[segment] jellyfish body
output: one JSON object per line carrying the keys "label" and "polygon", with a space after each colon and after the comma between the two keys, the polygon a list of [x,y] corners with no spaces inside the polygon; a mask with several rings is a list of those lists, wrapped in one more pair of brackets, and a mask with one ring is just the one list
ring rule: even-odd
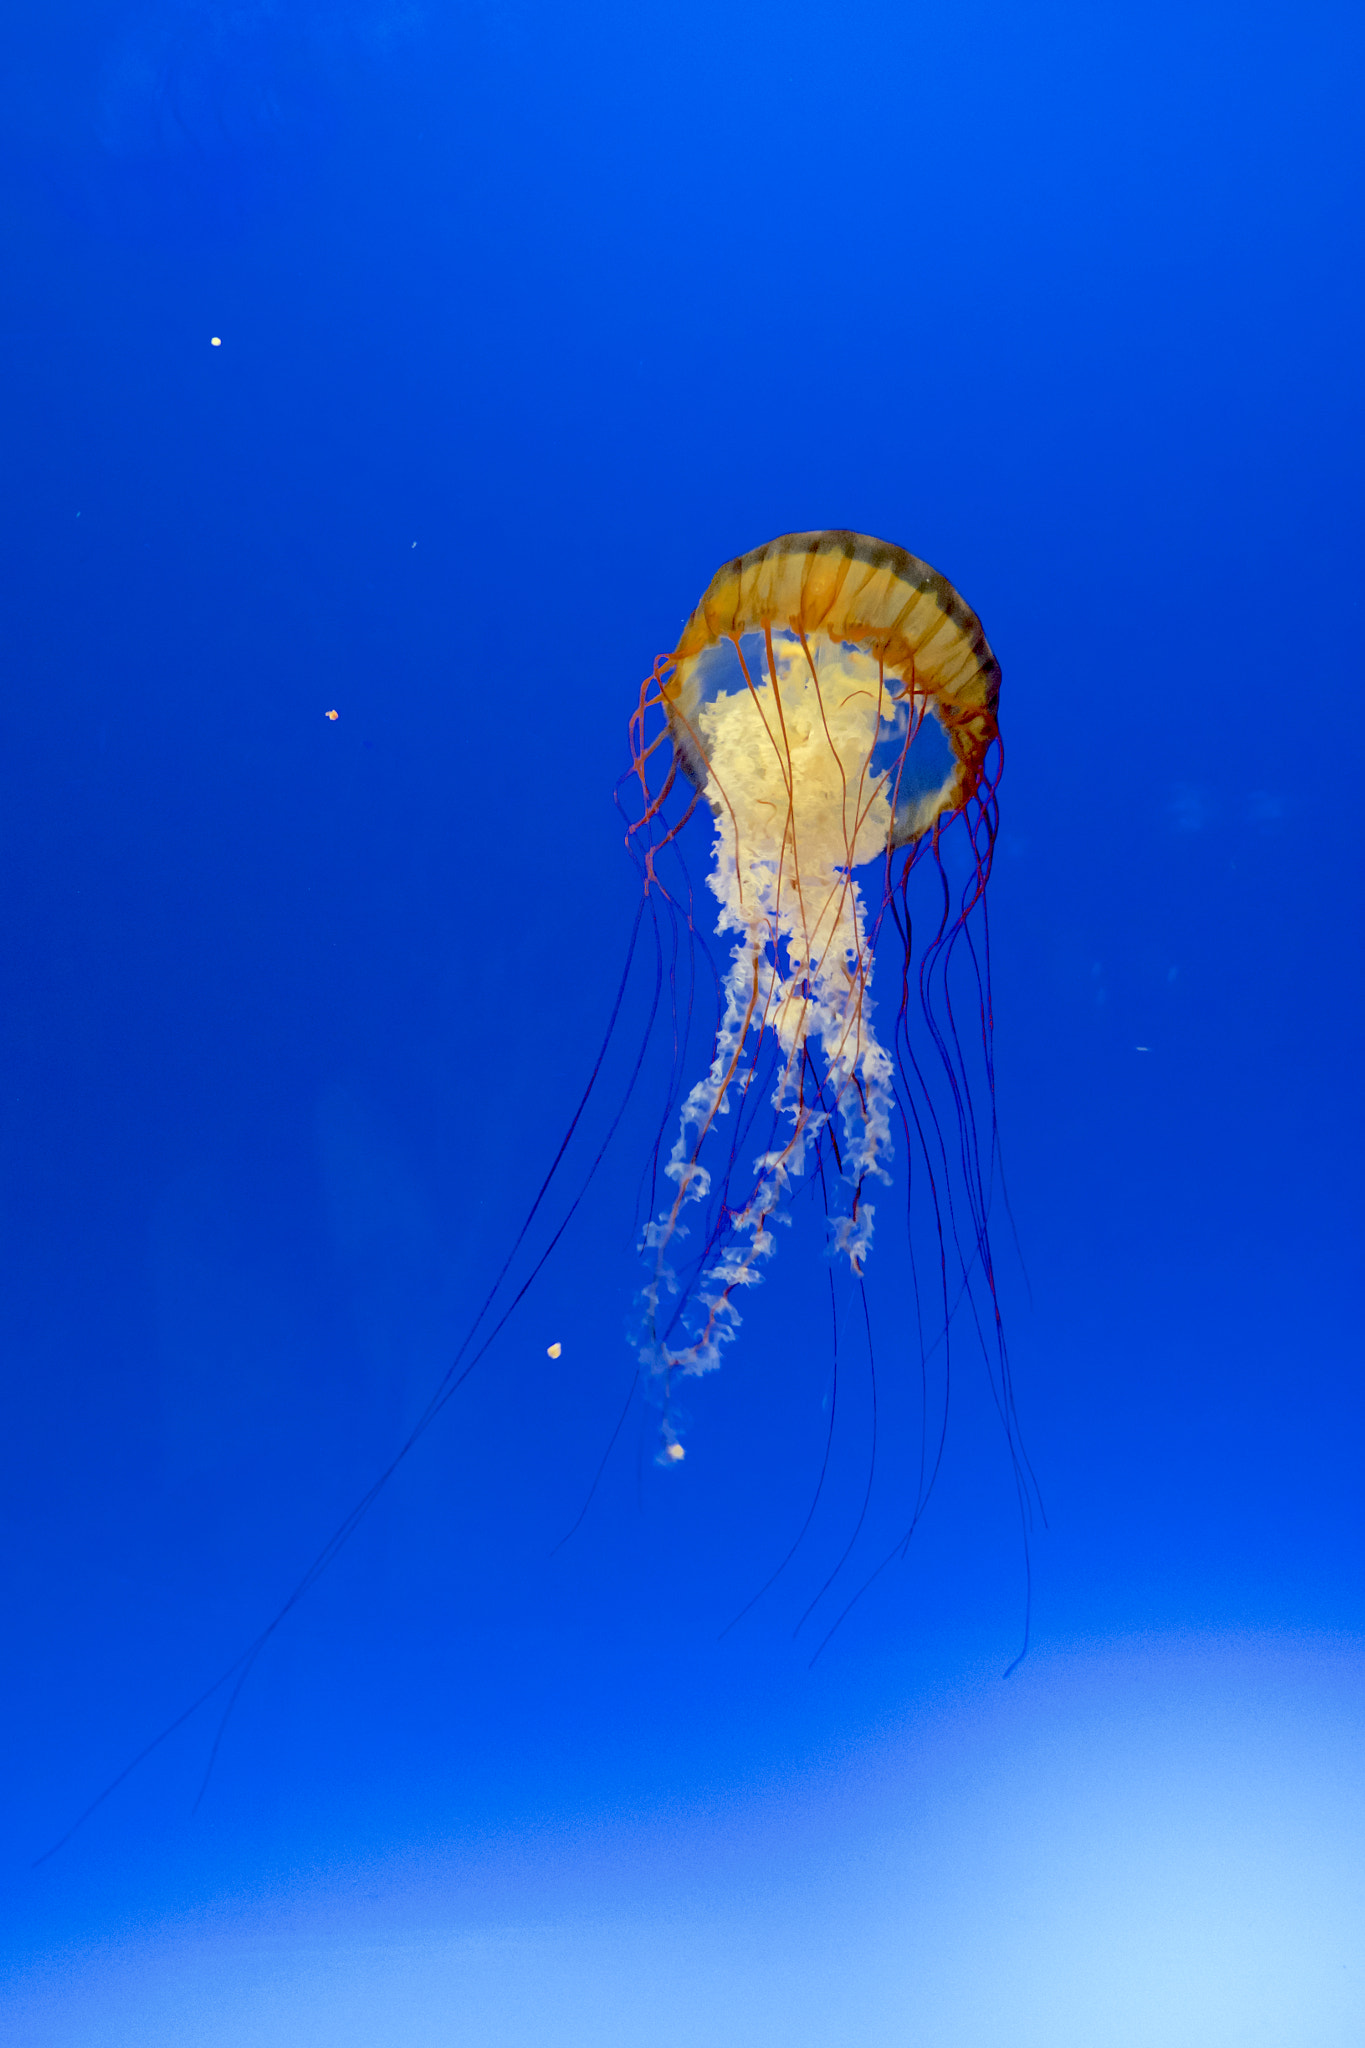
{"label": "jellyfish body", "polygon": [[[876,931],[928,848],[936,860],[944,825],[959,813],[970,818],[966,888],[947,904],[923,960],[926,970],[960,930],[983,893],[994,832],[994,757],[999,671],[976,616],[942,577],[902,549],[846,531],[788,535],[727,564],[711,582],[672,655],[657,664],[632,728],[649,880],[677,828],[656,829],[678,770],[710,806],[715,826],[709,887],[720,903],[718,930],[733,942],[722,979],[720,1020],[707,1072],[686,1092],[665,1174],[672,1191],[647,1226],[642,1359],[658,1383],[714,1367],[739,1323],[738,1294],[757,1281],[794,1185],[817,1162],[842,1191],[829,1213],[831,1248],[860,1274],[874,1235],[870,1185],[890,1179],[899,1054],[877,1034],[871,993]],[[770,1140],[746,1163],[719,1133],[770,1067]],[[649,760],[667,731],[674,757],[658,795],[650,793]],[[705,1217],[697,1252],[686,1244],[698,1213]],[[665,1393],[664,1454],[675,1440]]]}
{"label": "jellyfish body", "polygon": [[[640,1359],[662,1405],[660,1463],[677,1467],[685,1459],[669,1397],[675,1375],[711,1369],[740,1322],[736,1296],[755,1283],[798,1183],[822,1189],[832,1252],[861,1276],[874,1234],[870,1186],[890,1179],[894,1139],[919,1181],[918,1211],[907,1185],[906,1212],[913,1274],[917,1215],[927,1215],[934,1238],[937,1308],[925,1315],[917,1273],[913,1282],[922,1370],[931,1350],[942,1352],[943,1391],[935,1445],[922,1407],[920,1474],[906,1527],[862,1591],[913,1536],[942,1459],[953,1321],[965,1308],[988,1364],[1028,1532],[1032,1479],[1018,1437],[987,1229],[996,1173],[989,951],[983,911],[996,830],[998,668],[976,616],[944,578],[902,549],[848,531],[787,535],[725,565],[643,687],[630,724],[632,763],[621,801],[645,886],[604,1036],[580,1098],[510,1250],[429,1398],[388,1462],[323,1544],[292,1591],[250,1643],[108,1783],[39,1861],[56,1852],[147,1756],[212,1699],[227,1702],[207,1767],[260,1653],[354,1535],[396,1472],[488,1353],[565,1233],[626,1109],[653,1030],[667,953],[665,919],[656,917],[656,992],[627,1090],[575,1194],[520,1278],[513,1273],[590,1102],[622,1011],[646,914],[661,904],[693,953],[699,928],[681,836],[694,810],[707,804],[715,823],[709,884],[731,952],[718,973],[719,1019],[704,1072],[687,1088],[677,1080],[693,1017],[674,995],[673,1141],[652,1177],[668,1191],[645,1227]],[[885,924],[898,938],[899,989],[875,1028],[871,984]],[[571,1534],[582,1523],[634,1396],[633,1386]],[[861,1517],[818,1601],[842,1569],[863,1526]],[[557,1364],[565,1346],[558,1338],[544,1348]]]}

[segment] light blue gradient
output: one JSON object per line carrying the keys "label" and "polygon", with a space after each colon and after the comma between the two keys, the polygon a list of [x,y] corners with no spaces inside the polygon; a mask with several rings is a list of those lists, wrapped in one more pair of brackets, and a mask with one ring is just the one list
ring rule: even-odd
{"label": "light blue gradient", "polygon": [[197,1913],[16,1972],[6,1999],[13,2048],[350,2048],[350,2044],[486,2043],[488,2047],[811,2044],[1113,2048],[1351,2048],[1365,2024],[1365,1646],[1297,1640],[1126,1641],[1037,1659],[1008,1684],[985,1679],[947,1704],[921,1703],[877,1744],[797,1778],[700,1805],[669,1801],[638,1817],[402,1853],[205,1903]]}

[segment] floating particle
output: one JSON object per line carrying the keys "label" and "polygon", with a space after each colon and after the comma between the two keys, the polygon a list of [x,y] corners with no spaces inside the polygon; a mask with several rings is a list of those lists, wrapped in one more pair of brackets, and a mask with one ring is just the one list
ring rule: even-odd
{"label": "floating particle", "polygon": [[210,345],[216,348],[221,346],[221,338],[215,335],[210,338]]}
{"label": "floating particle", "polygon": [[558,1360],[562,1353],[562,1343],[559,1341],[555,1341],[547,1347],[547,1356],[553,1360]]}
{"label": "floating particle", "polygon": [[324,714],[327,719],[332,722],[336,722],[340,716],[336,709],[330,709]]}

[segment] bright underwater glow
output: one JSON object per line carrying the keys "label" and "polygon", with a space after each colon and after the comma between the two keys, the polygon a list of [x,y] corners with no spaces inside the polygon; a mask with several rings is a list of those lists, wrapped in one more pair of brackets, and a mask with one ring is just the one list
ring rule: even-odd
{"label": "bright underwater glow", "polygon": [[714,2044],[716,2048],[902,2048],[1094,2048],[1350,2048],[1365,2024],[1365,1648],[1334,1643],[1145,1641],[1031,1660],[1008,1685],[989,1677],[943,1706],[928,1687],[900,1725],[857,1758],[811,1767],[692,1813],[668,1804],[643,1821],[525,1835],[514,1845],[424,1844],[386,1862],[303,1882],[283,1877],[268,1898],[230,1899],[97,1950],[31,1966],[11,1981],[5,2038],[17,2048],[78,2041],[106,2048],[218,2048],[477,2041],[485,2048]]}

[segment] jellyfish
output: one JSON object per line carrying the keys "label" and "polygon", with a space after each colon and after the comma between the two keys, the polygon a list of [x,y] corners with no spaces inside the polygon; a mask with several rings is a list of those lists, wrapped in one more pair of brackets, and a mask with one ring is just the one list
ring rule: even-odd
{"label": "jellyfish", "polygon": [[[716,966],[717,1025],[695,1079],[679,1071],[693,1019],[671,969],[675,1053],[640,1245],[644,1268],[633,1335],[642,1376],[659,1403],[659,1463],[683,1462],[675,1384],[715,1369],[740,1326],[740,1300],[759,1280],[800,1189],[820,1188],[831,1255],[863,1286],[881,1194],[902,1173],[922,1365],[964,1315],[986,1357],[1023,1507],[1031,1480],[1018,1441],[988,1228],[999,1172],[986,897],[997,827],[999,669],[976,616],[944,577],[898,546],[844,530],[788,534],[725,564],[712,579],[672,652],[656,660],[629,719],[630,766],[617,794],[643,890],[600,1052],[513,1244],[417,1419],[272,1617],[92,1801],[39,1861],[58,1850],[145,1758],[211,1701],[222,1709],[204,1784],[239,1696],[267,1645],[364,1522],[373,1504],[496,1342],[566,1232],[620,1123],[644,1054],[570,1201],[549,1213],[619,1023],[645,914],[706,951],[710,923],[730,951]],[[692,890],[688,828],[697,812],[711,816],[710,920]],[[903,1549],[932,1489],[946,1427],[946,1395],[935,1457],[924,1458]],[[933,1300],[922,1299],[917,1264],[926,1218]],[[879,961],[890,979],[891,1002],[871,993]]]}
{"label": "jellyfish", "polygon": [[[992,1089],[988,952],[971,941],[972,915],[983,907],[997,823],[999,669],[976,616],[944,578],[901,548],[851,531],[787,534],[724,565],[711,581],[672,653],[655,663],[630,727],[638,807],[627,836],[637,842],[646,886],[668,893],[663,860],[701,798],[714,821],[708,888],[719,904],[717,931],[733,943],[721,975],[720,1016],[709,1063],[683,1096],[662,1177],[666,1196],[645,1229],[640,1360],[661,1398],[663,1461],[681,1458],[671,1400],[675,1376],[713,1370],[740,1325],[740,1297],[760,1279],[797,1183],[815,1171],[838,1191],[829,1213],[830,1251],[860,1277],[872,1246],[878,1187],[891,1184],[897,1124],[928,1170],[940,1248],[945,1229],[955,1248],[961,1290],[985,1287],[987,1322],[998,1321],[986,1225],[995,1164],[993,1108],[979,1120],[949,981],[953,954],[965,938],[985,1088]],[[889,922],[900,940],[900,985],[889,1031],[879,1027],[872,991],[877,941]],[[943,1087],[936,1094],[911,1034],[911,979],[957,1130],[945,1140]],[[912,885],[929,877],[929,933],[915,958]],[[765,1140],[746,1158],[739,1134],[763,1123]],[[693,799],[670,823],[669,801],[681,780]],[[657,790],[655,760],[670,747]]]}

